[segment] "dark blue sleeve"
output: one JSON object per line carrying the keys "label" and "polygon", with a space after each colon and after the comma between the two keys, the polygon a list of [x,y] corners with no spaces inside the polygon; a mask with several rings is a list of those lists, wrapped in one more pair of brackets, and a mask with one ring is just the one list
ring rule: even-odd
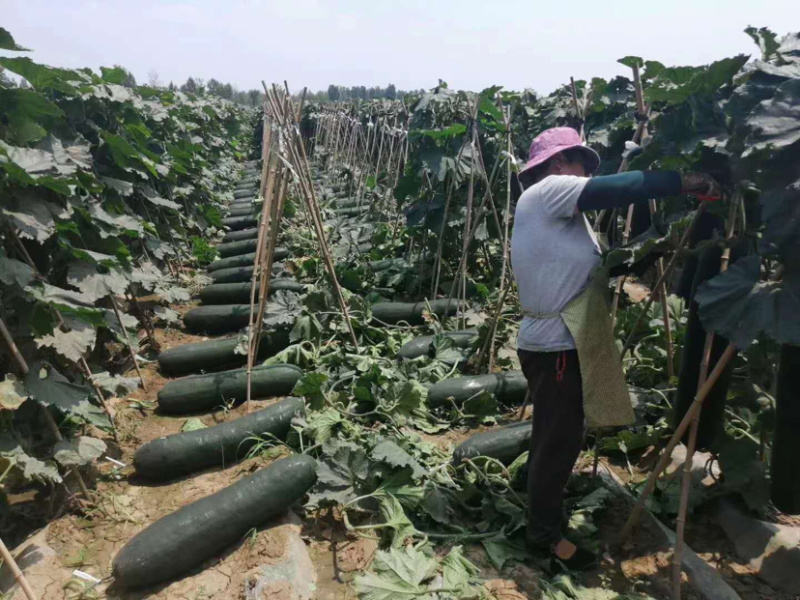
{"label": "dark blue sleeve", "polygon": [[583,212],[593,210],[610,209],[624,207],[633,203],[646,201],[651,198],[662,198],[680,193],[682,187],[681,176],[677,171],[630,171],[623,173],[612,175],[594,177],[589,180],[578,199],[577,205],[579,210]]}

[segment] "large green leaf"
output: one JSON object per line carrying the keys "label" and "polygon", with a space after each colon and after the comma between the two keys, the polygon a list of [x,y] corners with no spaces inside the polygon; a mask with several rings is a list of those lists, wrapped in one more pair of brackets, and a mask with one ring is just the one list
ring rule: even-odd
{"label": "large green leaf", "polygon": [[44,242],[55,233],[55,218],[66,219],[71,215],[70,210],[39,198],[33,193],[27,193],[18,196],[15,202],[16,206],[0,209],[5,216],[17,229],[20,237],[34,240],[40,243]]}
{"label": "large green leaf", "polygon": [[378,443],[373,449],[372,454],[372,458],[377,461],[383,462],[395,468],[402,468],[407,467],[411,468],[414,477],[418,479],[424,476],[426,472],[418,462],[406,451],[391,440],[385,440]]}
{"label": "large green leaf", "polygon": [[15,41],[13,37],[8,30],[0,27],[0,49],[4,50],[19,51],[30,51],[29,49],[19,46]]}
{"label": "large green leaf", "polygon": [[705,328],[727,338],[740,349],[746,348],[762,333],[779,343],[800,345],[800,277],[798,271],[797,258],[792,259],[794,264],[788,264],[782,281],[761,281],[760,257],[751,256],[739,260],[725,272],[713,278],[699,287],[694,297],[700,306],[700,316]]}
{"label": "large green leaf", "polygon": [[[795,145],[800,139],[800,79],[794,79],[781,84],[772,99],[763,102],[753,110],[746,122],[751,132],[746,141],[747,148],[743,154],[745,157],[761,149],[768,148],[779,150]],[[795,153],[800,154],[800,149],[794,148]]]}
{"label": "large green leaf", "polygon": [[309,504],[318,506],[322,504],[344,504],[354,499],[363,493],[367,478],[369,474],[370,462],[366,452],[363,448],[354,443],[332,439],[323,444],[323,458],[318,461],[317,482],[309,497]]}
{"label": "large green leaf", "polygon": [[800,179],[789,186],[766,191],[761,197],[762,213],[761,217],[765,227],[759,243],[760,251],[767,254],[774,254],[786,247],[798,243],[800,239]]}
{"label": "large green leaf", "polygon": [[0,105],[3,111],[3,117],[0,121],[0,137],[12,144],[25,145],[43,138],[64,114],[60,109],[41,94],[28,89],[18,88],[0,88]]}
{"label": "large green leaf", "polygon": [[58,91],[68,96],[75,96],[78,92],[78,86],[83,83],[91,80],[86,74],[71,70],[50,67],[36,63],[28,58],[20,57],[14,58],[0,57],[0,65],[26,79],[39,92],[50,90]]}
{"label": "large green leaf", "polygon": [[53,406],[66,415],[74,416],[93,424],[107,428],[111,426],[107,416],[99,409],[90,403],[89,399],[92,395],[92,390],[86,386],[71,383],[50,364],[43,361],[38,361],[30,364],[30,370],[24,380],[25,386],[31,397],[44,406]]}
{"label": "large green leaf", "polygon": [[711,95],[715,93],[723,86],[731,83],[734,77],[748,60],[748,55],[739,55],[735,57],[723,59],[702,67],[667,67],[656,61],[647,61],[645,65],[646,69],[643,77],[648,84],[645,90],[645,96],[648,102],[665,102],[669,104],[677,104],[685,101],[691,96],[696,94]]}

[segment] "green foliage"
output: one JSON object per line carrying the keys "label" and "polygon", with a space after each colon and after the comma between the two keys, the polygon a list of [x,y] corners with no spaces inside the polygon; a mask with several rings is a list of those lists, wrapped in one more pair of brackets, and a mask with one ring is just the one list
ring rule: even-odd
{"label": "green foliage", "polygon": [[[221,225],[219,208],[237,173],[233,145],[248,115],[240,108],[218,99],[193,99],[169,90],[137,87],[130,73],[121,67],[101,68],[101,73],[50,67],[24,57],[1,57],[0,66],[26,80],[31,86],[15,87],[6,79],[0,80],[0,242],[10,254],[0,253],[0,299],[5,320],[30,369],[23,379],[6,372],[1,385],[0,438],[20,440],[18,445],[2,445],[3,469],[11,464],[4,491],[31,479],[59,480],[54,460],[63,467],[85,468],[100,455],[102,442],[80,435],[92,426],[110,430],[112,426],[96,395],[125,395],[138,388],[139,381],[102,368],[115,342],[128,340],[136,352],[143,352],[137,332],[141,324],[121,299],[128,295],[155,293],[170,301],[187,301],[189,294],[167,268],[170,261],[188,261],[187,245],[200,264],[211,262],[215,253],[205,238]],[[40,423],[34,406],[53,412],[57,422],[70,426],[76,435],[55,447],[38,444]],[[0,28],[0,49],[22,51],[7,31]],[[83,377],[82,360],[89,359],[94,372],[91,383]],[[109,295],[118,298],[123,326],[108,302]],[[9,372],[15,363],[4,348],[0,353]]]}
{"label": "green foliage", "polygon": [[192,254],[195,258],[199,266],[205,266],[214,261],[218,253],[216,247],[209,245],[207,241],[203,238],[198,236],[191,236],[192,250]]}

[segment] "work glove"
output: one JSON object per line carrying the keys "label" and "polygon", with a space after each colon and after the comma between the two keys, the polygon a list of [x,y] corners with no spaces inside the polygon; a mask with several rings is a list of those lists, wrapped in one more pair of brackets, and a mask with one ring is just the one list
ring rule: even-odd
{"label": "work glove", "polygon": [[682,192],[692,194],[702,201],[715,201],[721,199],[721,190],[719,185],[714,178],[705,173],[686,173],[681,175],[682,183]]}

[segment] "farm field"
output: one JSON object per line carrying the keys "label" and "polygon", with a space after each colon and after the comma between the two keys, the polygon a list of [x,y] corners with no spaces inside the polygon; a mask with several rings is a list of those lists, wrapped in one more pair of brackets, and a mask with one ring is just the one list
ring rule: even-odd
{"label": "farm field", "polygon": [[[0,218],[0,599],[180,598],[321,600],[592,599],[795,599],[800,593],[800,394],[794,375],[800,356],[800,34],[748,28],[754,52],[695,66],[672,66],[630,55],[620,60],[630,76],[570,80],[548,95],[505,90],[457,91],[446,85],[384,98],[332,97],[265,80],[255,103],[242,103],[204,88],[191,91],[136,84],[124,67],[72,70],[35,63],[5,28],[0,32]],[[539,132],[556,126],[573,128],[601,158],[600,174],[663,169],[711,173],[723,190],[718,202],[679,193],[655,205],[588,213],[588,224],[604,244],[603,265],[611,274],[607,297],[636,423],[628,428],[589,429],[566,490],[564,524],[571,540],[600,558],[589,571],[559,571],[525,546],[527,460],[533,410],[515,348],[522,314],[510,261],[510,239],[529,143]]]}

